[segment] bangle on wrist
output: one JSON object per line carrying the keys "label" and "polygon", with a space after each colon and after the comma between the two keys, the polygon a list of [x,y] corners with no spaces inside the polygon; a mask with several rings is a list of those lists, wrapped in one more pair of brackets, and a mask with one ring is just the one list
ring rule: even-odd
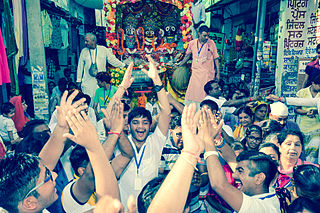
{"label": "bangle on wrist", "polygon": [[155,92],[159,92],[164,88],[163,85],[154,85],[153,89],[154,89]]}
{"label": "bangle on wrist", "polygon": [[251,103],[252,99],[251,96],[250,98],[249,96],[248,98]]}
{"label": "bangle on wrist", "polygon": [[223,142],[223,143],[215,147],[219,149],[220,149],[224,147],[225,143],[226,143],[224,139]]}
{"label": "bangle on wrist", "polygon": [[207,160],[208,157],[214,155],[216,155],[218,158],[219,155],[217,151],[208,151],[204,153],[204,160]]}
{"label": "bangle on wrist", "polygon": [[121,135],[121,134],[117,132],[109,131],[108,134],[111,135],[109,134],[114,134],[118,136],[120,139]]}
{"label": "bangle on wrist", "polygon": [[196,158],[197,161],[200,161],[200,157],[194,153],[190,151],[184,150],[182,150],[182,153],[186,153],[193,156],[195,158]]}
{"label": "bangle on wrist", "polygon": [[282,101],[281,97],[278,97],[278,101],[282,102]]}

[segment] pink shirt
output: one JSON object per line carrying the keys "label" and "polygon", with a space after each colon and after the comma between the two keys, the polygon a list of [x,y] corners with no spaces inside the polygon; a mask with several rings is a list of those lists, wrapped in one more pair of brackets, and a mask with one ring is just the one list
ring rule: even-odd
{"label": "pink shirt", "polygon": [[209,39],[206,43],[202,44],[196,39],[191,41],[185,54],[192,54],[192,72],[188,87],[186,93],[185,99],[188,100],[201,102],[206,96],[204,89],[204,85],[209,81],[214,79],[215,75],[214,63],[214,59],[219,57],[216,46],[213,40]]}

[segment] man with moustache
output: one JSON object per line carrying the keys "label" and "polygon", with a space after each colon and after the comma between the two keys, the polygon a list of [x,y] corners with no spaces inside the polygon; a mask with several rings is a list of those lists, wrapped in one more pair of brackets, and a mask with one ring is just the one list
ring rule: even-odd
{"label": "man with moustache", "polygon": [[158,171],[162,150],[165,144],[166,138],[168,131],[170,119],[170,107],[167,95],[164,89],[153,59],[148,55],[147,57],[150,63],[149,66],[149,71],[141,70],[151,78],[154,84],[153,88],[157,95],[159,101],[159,105],[161,109],[159,114],[158,124],[154,132],[150,134],[150,126],[152,122],[152,118],[150,112],[142,107],[138,107],[131,110],[128,115],[129,133],[128,138],[134,151],[134,158],[129,163],[127,167],[123,172],[120,178],[119,183],[120,196],[122,201],[127,200],[132,193],[136,199],[144,186],[152,179],[158,176]]}

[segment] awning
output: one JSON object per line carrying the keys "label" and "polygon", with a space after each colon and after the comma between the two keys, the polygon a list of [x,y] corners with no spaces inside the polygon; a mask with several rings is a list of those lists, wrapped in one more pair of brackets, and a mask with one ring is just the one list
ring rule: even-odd
{"label": "awning", "polygon": [[235,2],[240,1],[238,0],[220,0],[219,2],[215,3],[206,9],[206,12],[211,12],[222,8]]}

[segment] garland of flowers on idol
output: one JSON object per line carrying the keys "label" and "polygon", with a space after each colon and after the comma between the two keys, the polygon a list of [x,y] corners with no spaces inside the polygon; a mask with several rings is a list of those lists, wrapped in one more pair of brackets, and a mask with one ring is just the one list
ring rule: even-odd
{"label": "garland of flowers on idol", "polygon": [[[188,45],[193,38],[192,37],[192,18],[193,16],[191,11],[192,3],[191,5],[191,0],[184,0],[184,4],[183,9],[180,14],[181,16],[181,21],[182,25],[180,28],[182,32],[182,40],[184,44],[184,48],[187,49]],[[179,0],[175,1],[177,2]],[[180,6],[181,8],[181,5]]]}
{"label": "garland of flowers on idol", "polygon": [[[116,51],[119,47],[117,37],[115,30],[115,11],[117,4],[132,3],[139,1],[140,0],[106,0],[104,3],[105,6],[104,9],[106,13],[105,18],[106,18],[107,28],[106,39],[107,47],[113,48],[113,53],[116,54]],[[162,0],[160,1],[176,5],[179,9],[183,9],[180,14],[181,16],[181,22],[182,26],[180,28],[182,31],[182,40],[184,44],[184,48],[187,48],[189,43],[192,39],[192,30],[191,32],[192,25],[191,0],[183,0],[183,4],[181,0]],[[144,50],[144,46],[145,40],[143,33],[143,46],[137,50]],[[139,45],[139,42],[136,43]],[[136,38],[137,41],[137,35]]]}
{"label": "garland of flowers on idol", "polygon": [[161,43],[160,44],[156,49],[155,44],[155,35],[152,40],[152,45],[154,52],[156,52],[161,48],[163,47],[164,37],[161,39]]}

